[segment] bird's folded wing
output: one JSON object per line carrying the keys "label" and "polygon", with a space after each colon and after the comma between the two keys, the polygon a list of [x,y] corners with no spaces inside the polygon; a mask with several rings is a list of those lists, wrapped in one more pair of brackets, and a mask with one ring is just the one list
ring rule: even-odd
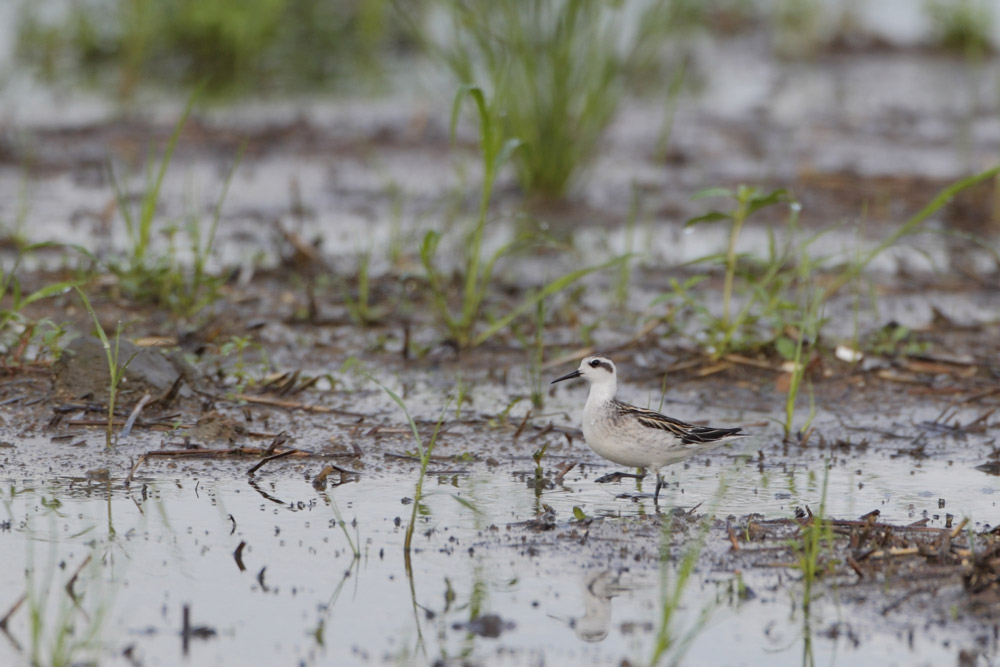
{"label": "bird's folded wing", "polygon": [[624,414],[634,416],[642,426],[666,431],[679,437],[684,444],[707,443],[713,442],[739,433],[740,428],[718,428],[692,425],[654,411],[624,403],[618,402],[617,408]]}

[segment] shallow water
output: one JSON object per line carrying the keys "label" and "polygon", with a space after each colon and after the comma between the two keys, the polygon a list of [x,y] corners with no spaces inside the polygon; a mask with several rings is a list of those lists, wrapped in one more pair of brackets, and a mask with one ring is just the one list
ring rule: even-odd
{"label": "shallow water", "polygon": [[[655,513],[650,497],[617,498],[618,493],[636,494],[635,483],[597,485],[592,480],[609,469],[592,465],[568,474],[565,485],[537,494],[526,482],[532,465],[447,465],[468,473],[431,474],[414,540],[412,587],[405,570],[402,544],[416,475],[403,464],[323,492],[314,490],[300,464],[274,465],[251,482],[212,478],[213,470],[188,463],[173,473],[163,464],[125,490],[120,484],[77,479],[5,480],[1,506],[12,524],[0,534],[7,564],[0,572],[1,612],[23,591],[25,570],[35,590],[52,581],[42,646],[54,635],[51,625],[69,601],[62,588],[88,555],[94,556],[74,587],[91,619],[105,611],[108,620],[97,635],[110,664],[126,664],[121,651],[129,646],[145,665],[175,664],[182,659],[181,606],[190,604],[192,624],[212,626],[215,637],[189,640],[189,664],[429,664],[442,657],[506,664],[644,662],[652,653],[660,604],[657,527],[602,543],[582,538],[588,528],[572,520],[575,506],[609,527]],[[699,566],[678,615],[680,630],[694,628],[689,664],[800,664],[804,643],[794,575],[779,583],[757,573],[742,576],[760,595],[744,603],[730,599],[735,573]],[[996,517],[997,478],[970,471],[965,463],[872,456],[831,465],[825,508],[832,516],[851,517],[879,508],[885,521],[904,523],[928,516],[931,526],[944,526],[945,513],[971,518],[978,529]],[[808,505],[817,511],[822,501],[823,455],[801,457],[785,471],[734,462],[730,451],[669,470],[665,501],[724,516],[759,512],[770,518],[791,516],[794,507]],[[955,647],[931,631],[913,641],[856,617],[845,619],[834,594],[813,607],[812,626],[816,631],[844,623],[865,640],[855,648],[847,638],[812,637],[811,651],[821,665],[840,657],[861,664],[937,664],[954,659]],[[27,607],[13,614],[8,637],[0,641],[0,663],[12,664],[22,657],[13,644],[30,645]],[[464,623],[496,613],[502,641],[469,633]],[[544,503],[555,511],[556,529],[538,534],[518,523],[534,518]],[[703,628],[696,619],[706,604],[714,609]],[[606,571],[594,550],[609,550]],[[243,572],[233,554],[242,541]],[[622,546],[642,559],[614,555]],[[718,534],[706,552],[722,548]],[[88,624],[77,616],[77,632]],[[720,472],[727,481],[720,497]]]}

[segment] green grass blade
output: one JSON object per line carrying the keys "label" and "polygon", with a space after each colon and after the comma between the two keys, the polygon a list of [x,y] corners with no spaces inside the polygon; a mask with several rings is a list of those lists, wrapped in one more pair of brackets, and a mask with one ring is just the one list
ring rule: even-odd
{"label": "green grass blade", "polygon": [[500,170],[504,164],[509,161],[515,150],[522,147],[524,144],[520,139],[514,138],[509,138],[504,143],[496,157],[493,166],[493,170],[494,174]]}
{"label": "green grass blade", "polygon": [[[369,373],[362,371],[365,376],[380,387],[402,410],[410,427],[418,447],[418,451],[421,458],[424,456],[424,446],[415,422],[411,416],[404,402],[398,394],[389,388]],[[437,432],[435,429],[435,436]]]}
{"label": "green grass blade", "polygon": [[842,274],[827,287],[824,296],[824,300],[829,298],[846,284],[859,275],[870,262],[904,236],[911,233],[929,217],[951,201],[959,193],[982,182],[1000,174],[1000,164],[991,168],[973,175],[950,185],[941,190],[926,206],[908,220],[880,244],[873,249],[858,262]]}
{"label": "green grass blade", "polygon": [[703,222],[712,222],[732,219],[732,215],[717,211],[713,211],[702,215],[691,218],[684,223],[684,228],[687,228]]}
{"label": "green grass blade", "polygon": [[114,368],[114,362],[112,357],[111,346],[109,340],[100,323],[99,319],[88,298],[85,293],[81,290],[79,286],[74,285],[73,288],[78,293],[93,321],[99,338],[106,352],[109,368]]}
{"label": "green grass blade", "polygon": [[143,253],[148,245],[151,232],[151,226],[165,175],[181,133],[192,110],[195,103],[200,95],[201,87],[198,87],[190,97],[183,111],[170,136],[158,168],[157,174],[151,188],[144,196],[139,218],[139,226],[140,246]]}
{"label": "green grass blade", "polygon": [[736,198],[736,194],[730,189],[722,187],[709,187],[697,191],[691,195],[689,199],[693,201],[711,197],[723,197]]}
{"label": "green grass blade", "polygon": [[36,301],[68,291],[69,289],[77,287],[79,283],[68,281],[53,284],[43,287],[29,295],[20,303],[21,308]]}
{"label": "green grass blade", "polygon": [[632,255],[626,254],[599,265],[573,271],[549,283],[539,291],[527,297],[512,311],[505,316],[493,323],[489,327],[473,340],[473,346],[479,345],[507,326],[515,319],[529,310],[539,301],[566,288],[581,278],[592,273],[620,264],[629,259]]}
{"label": "green grass blade", "polygon": [[482,125],[481,132],[482,136],[487,136],[487,132],[491,126],[487,107],[484,94],[481,88],[475,85],[466,84],[459,87],[453,102],[450,123],[450,141],[454,143],[462,103],[467,95],[472,97],[478,109],[480,116],[480,121]]}
{"label": "green grass blade", "polygon": [[788,199],[788,191],[784,189],[777,189],[765,195],[751,198],[747,205],[746,218],[761,209]]}

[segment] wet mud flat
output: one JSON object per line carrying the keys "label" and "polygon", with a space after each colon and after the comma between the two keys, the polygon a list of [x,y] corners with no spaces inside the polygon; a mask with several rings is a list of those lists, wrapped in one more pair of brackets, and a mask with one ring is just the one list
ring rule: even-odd
{"label": "wet mud flat", "polygon": [[[992,94],[995,78],[922,53],[840,53],[793,67],[760,58],[751,41],[735,39],[711,54],[705,91],[679,108],[668,154],[655,156],[648,146],[663,122],[660,106],[642,101],[624,109],[587,180],[566,202],[524,207],[511,174],[501,174],[486,243],[488,252],[530,232],[546,241],[499,263],[477,332],[518,308],[528,294],[557,275],[634,252],[635,262],[590,274],[477,346],[462,349],[435,317],[418,250],[428,230],[444,233],[438,267],[457,294],[467,233],[463,221],[479,200],[474,134],[463,123],[455,146],[448,140],[447,111],[411,97],[205,113],[186,124],[156,211],[171,221],[212,206],[244,138],[250,140],[225,205],[208,271],[221,277],[216,300],[190,317],[128,298],[123,278],[92,274],[89,295],[105,332],[125,321],[124,357],[131,358],[114,417],[115,445],[106,448],[108,368],[89,315],[71,291],[25,307],[26,321],[64,326],[59,359],[29,334],[0,368],[0,664],[89,660],[103,664],[651,664],[991,664],[997,657],[998,546],[1000,322],[992,181],[963,192],[927,224],[931,231],[880,254],[858,281],[830,298],[787,436],[782,426],[790,372],[774,345],[714,356],[702,334],[704,313],[670,294],[671,281],[702,280],[695,304],[718,317],[724,272],[688,263],[724,251],[727,227],[684,228],[683,219],[705,212],[688,195],[705,185],[747,183],[790,188],[801,205],[801,234],[834,228],[813,247],[832,258],[810,278],[827,285],[849,259],[872,248],[939,190],[997,155],[996,116],[974,99]],[[0,214],[16,222],[2,250],[10,261],[27,242],[60,241],[25,254],[18,276],[25,293],[103,267],[126,247],[106,164],[109,157],[141,174],[152,141],[167,139],[173,122],[34,120],[22,112],[22,127],[0,145]],[[614,468],[587,449],[578,427],[586,386],[547,386],[592,350],[612,355],[621,371],[621,398],[690,421],[745,428],[749,439],[665,470],[669,483],[657,508],[650,480],[595,483]],[[409,551],[404,547],[421,467],[413,432],[401,409],[374,379],[401,396],[424,444],[434,439]],[[746,224],[739,252],[764,257],[773,231],[784,235],[783,214]],[[943,83],[967,75],[969,96],[937,94]],[[155,233],[150,253],[170,250],[177,229]],[[74,242],[95,256],[81,261]]]}
{"label": "wet mud flat", "polygon": [[[110,663],[171,664],[186,654],[199,665],[256,659],[357,663],[540,664],[553,660],[643,664],[660,650],[689,662],[794,664],[840,658],[868,664],[932,664],[989,659],[996,651],[997,538],[994,351],[994,325],[926,327],[918,336],[928,345],[919,356],[870,358],[863,365],[826,361],[813,378],[818,413],[806,432],[785,440],[774,416],[783,402],[780,362],[764,357],[714,360],[648,332],[646,339],[605,346],[622,370],[623,397],[689,420],[743,426],[752,434],[744,443],[665,469],[668,483],[659,507],[652,505],[652,479],[598,485],[593,480],[615,469],[586,448],[577,425],[586,387],[547,389],[543,408],[529,408],[530,372],[515,349],[495,344],[458,353],[446,345],[415,359],[403,359],[403,323],[390,321],[366,331],[345,322],[306,323],[290,316],[255,329],[261,352],[287,370],[234,387],[237,360],[213,353],[191,354],[175,365],[156,348],[147,348],[125,383],[116,419],[122,427],[144,394],[155,397],[138,411],[129,434],[105,449],[106,395],[103,348],[82,336],[62,361],[9,369],[0,391],[4,404],[5,550],[15,562],[3,578],[6,653],[14,660],[28,648],[31,604],[48,610],[42,636],[58,636],[60,618],[72,618],[74,639],[94,628],[93,654]],[[412,433],[398,406],[327,341],[363,351],[357,363],[400,394],[426,443],[441,420],[408,559],[402,547],[420,465]],[[244,318],[280,308],[280,289],[260,291]],[[542,373],[554,378],[584,351],[568,350]],[[455,377],[470,387],[458,405]],[[106,316],[120,316],[107,301],[96,306]],[[670,384],[659,407],[664,368]]]}

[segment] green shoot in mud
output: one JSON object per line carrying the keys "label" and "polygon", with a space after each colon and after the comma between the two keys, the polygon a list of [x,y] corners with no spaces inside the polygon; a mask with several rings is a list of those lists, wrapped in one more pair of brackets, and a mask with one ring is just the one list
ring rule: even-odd
{"label": "green shoot in mud", "polygon": [[482,89],[466,85],[458,91],[454,101],[451,120],[451,132],[454,136],[462,103],[467,96],[473,100],[478,113],[480,141],[483,169],[483,181],[477,220],[467,246],[465,273],[460,312],[453,315],[448,303],[444,277],[436,267],[435,257],[442,235],[436,231],[427,232],[421,246],[420,253],[431,291],[432,303],[450,334],[460,346],[468,345],[492,276],[493,269],[497,260],[512,249],[510,245],[505,245],[484,262],[482,247],[492,193],[497,174],[520,144],[518,139],[506,137],[499,119],[500,113],[494,106],[488,104]]}
{"label": "green shoot in mud", "polygon": [[[694,197],[729,196],[736,200],[737,206],[730,212],[714,211],[688,221],[687,226],[709,221],[726,220],[731,223],[727,252],[724,257],[714,255],[694,261],[697,263],[725,259],[725,271],[722,316],[715,315],[693,293],[693,288],[708,277],[700,274],[682,282],[671,277],[672,294],[665,295],[656,301],[677,297],[705,321],[706,345],[712,357],[718,359],[731,351],[760,345],[758,323],[761,318],[772,319],[772,331],[780,334],[787,326],[786,313],[797,308],[788,293],[796,275],[788,269],[796,251],[803,252],[794,243],[800,207],[782,189],[765,194],[752,187],[740,186],[736,192],[720,188],[700,191]],[[790,212],[787,224],[790,240],[780,249],[773,231],[769,230],[768,256],[762,260],[737,254],[736,247],[740,230],[748,216],[762,208],[790,200]],[[745,291],[742,307],[734,313],[732,305],[737,270],[741,260],[750,265],[746,279],[741,284]],[[773,333],[764,343],[775,338]]]}
{"label": "green shoot in mud", "polygon": [[911,356],[923,353],[927,351],[929,344],[918,340],[911,329],[894,322],[890,323],[872,332],[870,336],[864,341],[863,347],[869,354],[881,356]]}
{"label": "green shoot in mud", "polygon": [[544,405],[545,393],[545,384],[543,377],[545,319],[545,300],[540,300],[536,305],[534,337],[531,364],[529,372],[531,379],[531,399],[534,409],[542,409]]}
{"label": "green shoot in mud", "polygon": [[449,304],[449,291],[446,277],[438,267],[436,256],[443,234],[433,230],[426,233],[421,244],[420,255],[429,286],[432,307],[454,342],[461,347],[473,347],[481,344],[507,327],[517,318],[528,312],[544,299],[565,289],[584,276],[624,261],[624,257],[616,258],[599,265],[570,272],[554,280],[523,298],[520,303],[480,332],[475,331],[492,281],[494,269],[498,260],[524,243],[524,239],[517,239],[502,246],[489,257],[484,257],[482,249],[493,189],[498,172],[521,145],[520,140],[506,137],[500,118],[500,111],[492,104],[488,104],[482,89],[472,86],[460,88],[453,105],[451,127],[453,137],[463,101],[468,97],[474,102],[479,122],[480,145],[483,163],[483,181],[477,220],[466,245],[464,279],[458,312],[454,312]]}
{"label": "green shoot in mud", "polygon": [[[269,367],[268,356],[263,346],[259,342],[252,340],[250,336],[238,336],[234,335],[220,347],[220,356],[225,358],[235,354],[235,361],[229,373],[236,381],[235,392],[241,393],[258,382],[258,378],[265,375]],[[258,367],[259,374],[255,375],[252,371],[246,352],[251,349],[255,350],[260,356]]]}
{"label": "green shoot in mud", "polygon": [[156,210],[160,200],[160,193],[167,170],[181,133],[197,98],[193,94],[190,98],[167,143],[154,177],[152,161],[148,163],[146,188],[138,205],[138,210],[134,210],[127,195],[115,175],[113,165],[109,165],[109,172],[121,214],[124,221],[129,242],[129,263],[128,268],[132,271],[145,270],[148,252],[152,241],[153,225],[156,215]]}
{"label": "green shoot in mud", "polygon": [[86,295],[79,287],[73,286],[81,298],[94,323],[97,334],[100,339],[106,354],[110,380],[109,385],[108,414],[106,432],[106,448],[110,449],[113,445],[114,414],[118,388],[133,357],[120,364],[119,353],[119,348],[123,326],[120,320],[117,325],[114,348],[113,349],[109,340],[102,327],[98,317]]}
{"label": "green shoot in mud", "polygon": [[[640,193],[638,187],[633,183],[630,209],[625,226],[625,255],[631,258],[634,252],[634,239],[636,223],[640,215]],[[627,313],[628,310],[629,289],[632,281],[632,264],[631,260],[624,260],[619,268],[619,272],[615,287],[615,305]]]}
{"label": "green shoot in mud", "polygon": [[449,0],[443,4],[451,16],[454,30],[451,42],[432,46],[462,83],[486,81],[503,115],[499,118],[510,134],[524,140],[524,147],[513,157],[519,180],[525,193],[547,197],[563,197],[582,167],[594,154],[604,131],[612,119],[630,81],[651,71],[672,23],[671,3],[649,3],[635,15],[626,10],[626,3],[591,2],[584,0]]}
{"label": "green shoot in mud", "polygon": [[735,191],[724,188],[712,188],[701,190],[692,195],[691,199],[696,200],[709,197],[726,197],[735,201],[735,207],[728,211],[713,211],[691,219],[685,223],[685,228],[702,223],[716,221],[729,221],[730,227],[725,262],[725,275],[723,291],[723,312],[720,324],[725,330],[732,327],[731,307],[734,275],[736,271],[737,259],[736,247],[743,224],[754,213],[760,210],[788,200],[787,190],[779,189],[766,193],[752,186],[739,185]]}
{"label": "green shoot in mud", "polygon": [[431,457],[450,402],[446,405],[439,418],[429,441],[425,445],[414,420],[411,416],[402,398],[395,392],[370,375],[364,374],[377,385],[402,409],[415,440],[420,464],[419,472],[415,488],[410,520],[405,533],[404,548],[407,570],[411,571],[410,560],[411,545],[418,509],[421,505],[423,484]]}
{"label": "green shoot in mud", "polygon": [[[756,350],[771,344],[784,360],[791,360],[798,354],[796,340],[817,341],[823,329],[822,306],[847,284],[858,279],[873,260],[905,237],[922,231],[921,224],[964,190],[997,176],[1000,170],[999,165],[945,187],[926,205],[875,247],[865,251],[844,267],[831,274],[822,288],[814,286],[816,276],[829,261],[828,257],[810,255],[810,248],[823,236],[823,231],[798,242],[798,216],[801,207],[781,190],[766,193],[741,185],[735,192],[719,188],[700,191],[695,198],[719,195],[731,197],[737,202],[731,211],[714,211],[690,220],[687,225],[722,220],[731,222],[729,241],[725,257],[714,255],[693,262],[725,261],[722,316],[713,315],[693,289],[708,277],[704,274],[691,277],[683,281],[671,277],[672,292],[657,300],[677,299],[696,313],[704,322],[704,344],[713,358],[718,359],[735,350]],[[788,202],[790,207],[785,243],[779,248],[772,229],[768,229],[768,256],[761,258],[736,253],[739,231],[750,214],[779,202]],[[737,310],[732,304],[738,286],[742,291],[743,305]],[[769,334],[763,332],[760,326],[762,320],[770,321]],[[790,392],[786,409],[794,402],[796,392]],[[803,340],[799,333],[789,334],[804,329],[808,330]],[[801,377],[795,377],[794,389],[798,389]],[[786,432],[790,426],[786,411]],[[745,273],[744,279],[739,282],[735,279]]]}
{"label": "green shoot in mud", "polygon": [[[799,292],[797,318],[790,322],[786,320],[782,331],[794,334],[794,341],[785,334],[775,340],[775,349],[792,364],[785,403],[784,440],[789,441],[793,429],[797,399],[824,321],[823,314],[824,301],[822,289],[815,285],[811,277],[813,273],[822,263],[822,259],[814,259],[809,253],[809,248],[821,235],[816,235],[798,248],[799,254],[796,270],[797,274],[796,286]],[[805,423],[799,430],[804,440],[815,415],[815,406],[810,384],[810,413]],[[803,354],[807,350],[809,358],[804,361]]]}
{"label": "green shoot in mud", "polygon": [[773,28],[772,44],[775,51],[779,56],[789,59],[802,59],[813,55],[819,48],[822,42],[821,29],[823,6],[821,0],[779,0],[770,4],[771,8],[770,17]]}
{"label": "green shoot in mud", "polygon": [[360,326],[370,326],[378,322],[384,314],[382,310],[372,306],[370,289],[369,272],[371,257],[370,251],[358,254],[358,265],[356,281],[356,294],[345,286],[343,293],[344,303],[352,320]]}
{"label": "green shoot in mud", "polygon": [[[165,305],[175,312],[184,315],[193,315],[217,299],[223,279],[208,273],[207,264],[213,250],[223,205],[246,145],[242,145],[223,183],[219,197],[214,206],[207,232],[203,236],[200,216],[194,212],[194,203],[184,226],[188,236],[191,267],[186,269],[179,260],[173,242],[178,227],[172,224],[163,225],[158,231],[156,224],[163,183],[181,132],[198,98],[197,91],[189,100],[167,143],[155,172],[152,161],[147,164],[146,184],[142,197],[135,205],[116,175],[113,166],[109,166],[110,178],[125,226],[128,240],[127,256],[123,262],[111,262],[109,268],[117,275],[125,293],[136,300]],[[153,257],[154,234],[160,230],[170,240],[168,252]]]}

